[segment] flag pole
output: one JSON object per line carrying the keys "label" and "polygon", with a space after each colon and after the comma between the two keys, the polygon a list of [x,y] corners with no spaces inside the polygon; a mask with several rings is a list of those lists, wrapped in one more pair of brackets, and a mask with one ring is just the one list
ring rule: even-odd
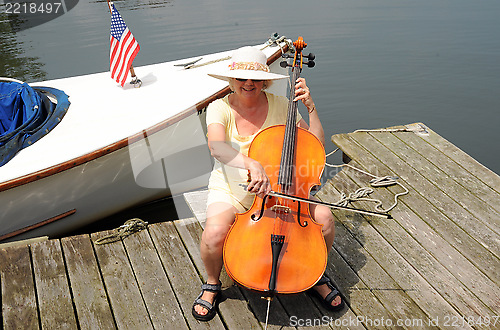
{"label": "flag pole", "polygon": [[138,88],[142,85],[142,81],[141,80],[137,78],[133,65],[131,63],[129,70],[130,70],[132,81],[129,83],[134,85],[134,87]]}
{"label": "flag pole", "polygon": [[[134,85],[134,87],[138,88],[142,85],[142,81],[141,80],[137,78],[133,65],[131,64],[129,69],[131,76],[132,79],[130,83]],[[112,11],[111,4],[110,0],[107,0],[109,10],[111,15],[112,15]]]}

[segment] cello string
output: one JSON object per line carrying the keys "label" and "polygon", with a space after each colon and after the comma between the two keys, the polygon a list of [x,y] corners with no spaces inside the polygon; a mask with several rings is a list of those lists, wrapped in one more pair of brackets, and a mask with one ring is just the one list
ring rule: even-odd
{"label": "cello string", "polygon": [[[285,156],[283,165],[286,170],[285,174],[284,189],[288,194],[293,184],[294,173],[295,171],[294,165],[296,137],[297,127],[296,123],[297,119],[297,102],[291,101],[288,109],[285,141],[286,145],[284,147]],[[293,213],[283,213],[284,220],[282,223],[282,232],[287,233],[286,237],[290,237],[288,234],[290,226],[290,222],[293,222]],[[294,87],[295,83],[299,76],[299,72],[298,68],[294,67],[292,77]],[[282,202],[286,208],[285,210],[292,210],[292,201],[287,200]],[[294,96],[294,88],[290,90],[290,100],[293,100]]]}
{"label": "cello string", "polygon": [[[289,194],[294,182],[293,183],[296,172],[295,165],[295,152],[297,132],[298,128],[296,123],[298,110],[298,102],[293,100],[295,96],[295,85],[297,80],[300,76],[300,68],[295,62],[292,69],[291,81],[290,84],[294,88],[290,88],[290,98],[283,141],[281,160],[278,181],[278,185],[284,193]],[[290,227],[290,223],[294,221],[294,216],[300,217],[300,214],[294,215],[286,210],[293,210],[292,204],[297,202],[284,199],[277,198],[275,205],[283,206],[283,208],[277,208],[274,217],[274,234],[278,232],[281,234],[288,232]],[[277,218],[282,218],[282,221],[278,221]]]}

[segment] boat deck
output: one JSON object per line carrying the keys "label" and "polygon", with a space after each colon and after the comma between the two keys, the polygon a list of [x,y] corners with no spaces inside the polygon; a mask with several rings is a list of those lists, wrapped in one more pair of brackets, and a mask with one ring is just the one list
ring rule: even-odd
{"label": "boat deck", "polygon": [[[350,164],[380,176],[394,175],[410,192],[400,197],[397,206],[390,212],[395,219],[384,219],[336,210],[336,239],[329,257],[327,272],[346,296],[348,308],[336,313],[329,312],[306,294],[279,296],[272,301],[268,329],[284,329],[297,327],[370,329],[383,327],[426,328],[498,328],[500,311],[499,262],[500,178],[428,128],[428,135],[419,135],[412,132],[364,132],[336,135],[332,139],[341,148]],[[67,328],[132,329],[228,328],[233,329],[261,328],[264,324],[267,304],[259,295],[235,286],[224,276],[224,296],[218,316],[208,323],[198,322],[191,315],[191,306],[206,275],[201,261],[199,246],[204,220],[204,191],[184,195],[193,210],[194,218],[151,224],[146,229],[114,243],[98,245],[94,242],[110,232],[73,236],[0,249],[0,271],[2,322],[5,329]],[[351,192],[366,185],[371,177],[345,167],[319,191],[317,196],[325,201],[336,202],[341,192]],[[385,207],[393,203],[394,195],[402,191],[401,186],[375,188],[370,197],[380,199]],[[370,202],[353,202],[353,206],[375,210]]]}

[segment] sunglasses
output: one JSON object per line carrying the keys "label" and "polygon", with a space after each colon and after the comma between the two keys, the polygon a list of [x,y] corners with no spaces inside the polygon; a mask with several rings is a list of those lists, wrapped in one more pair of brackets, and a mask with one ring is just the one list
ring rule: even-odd
{"label": "sunglasses", "polygon": [[236,78],[236,80],[240,82],[244,82],[248,80],[250,80],[255,83],[262,82],[263,80],[250,79]]}

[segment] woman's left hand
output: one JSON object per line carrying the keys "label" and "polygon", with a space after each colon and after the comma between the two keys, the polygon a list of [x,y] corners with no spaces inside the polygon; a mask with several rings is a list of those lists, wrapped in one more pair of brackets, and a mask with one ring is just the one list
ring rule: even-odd
{"label": "woman's left hand", "polygon": [[310,91],[306,84],[306,82],[304,78],[298,78],[295,85],[295,97],[294,101],[298,101],[301,100],[308,110],[314,108],[314,103],[311,96]]}

